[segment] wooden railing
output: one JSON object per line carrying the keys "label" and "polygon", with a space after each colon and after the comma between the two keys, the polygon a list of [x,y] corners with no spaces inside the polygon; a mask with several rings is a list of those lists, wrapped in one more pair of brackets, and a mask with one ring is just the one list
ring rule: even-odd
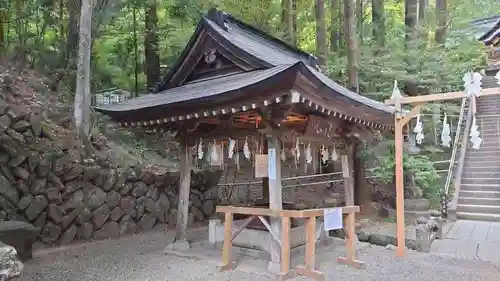
{"label": "wooden railing", "polygon": [[[316,244],[316,218],[324,215],[324,209],[292,210],[280,210],[260,208],[255,208],[228,206],[217,206],[216,212],[225,213],[223,250],[222,255],[222,264],[219,269],[223,271],[234,269],[232,257],[232,242],[238,234],[256,218],[259,218],[269,231],[271,237],[281,246],[280,272],[278,276],[281,280],[292,278],[297,274],[307,276],[319,280],[324,280],[326,275],[316,269],[315,260]],[[303,218],[307,219],[305,230],[306,234],[305,265],[297,266],[293,272],[290,268],[290,231],[292,218]],[[356,268],[364,268],[365,264],[355,259],[355,213],[360,211],[359,206],[342,207],[342,212],[347,218],[344,222],[344,228],[346,232],[346,252],[345,257],[338,257],[336,262],[349,265]],[[264,217],[279,217],[282,221],[281,237],[273,230]],[[234,214],[241,214],[250,216],[239,228],[233,231],[232,227],[233,217]]]}

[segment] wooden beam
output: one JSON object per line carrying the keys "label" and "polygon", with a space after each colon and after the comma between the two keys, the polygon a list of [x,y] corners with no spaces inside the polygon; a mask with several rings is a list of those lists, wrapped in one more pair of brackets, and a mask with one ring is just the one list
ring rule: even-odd
{"label": "wooden beam", "polygon": [[325,280],[325,276],[323,272],[316,270],[315,256],[316,230],[316,217],[310,217],[306,223],[306,238],[305,261],[305,265],[301,265],[296,267],[296,273],[300,275],[307,276],[317,280]]}
{"label": "wooden beam", "polygon": [[281,261],[281,270],[280,274],[283,278],[281,279],[287,278],[290,271],[290,260],[291,262],[290,249],[291,245],[290,238],[290,234],[291,222],[290,218],[286,217],[282,218],[282,235],[281,240],[282,238]]}
{"label": "wooden beam", "polygon": [[179,191],[179,197],[177,219],[176,232],[175,237],[175,241],[186,241],[186,233],[188,220],[189,202],[190,191],[191,173],[191,167],[192,157],[188,140],[187,134],[183,134],[184,141],[182,144],[182,150],[180,170]]}
{"label": "wooden beam", "polygon": [[[268,177],[264,177],[263,179],[262,177],[262,197],[264,201],[269,202],[269,179]],[[265,139],[263,141],[263,149],[264,153],[267,153],[268,149],[268,141],[269,140]]]}
{"label": "wooden beam", "polygon": [[[216,206],[216,212],[221,213],[229,213],[250,215],[263,216],[289,217],[298,218],[308,218],[313,216],[318,217],[323,216],[324,212],[324,208],[315,209],[299,210],[280,210],[260,208],[243,207],[229,206]],[[344,215],[345,214],[359,212],[360,210],[359,206],[346,206],[341,208]]]}
{"label": "wooden beam", "polygon": [[[268,156],[269,176],[268,174],[269,182],[269,207],[273,210],[282,210],[282,195],[281,172],[281,161],[279,157],[281,150],[281,143],[278,137],[273,135],[272,137],[267,140],[268,144]],[[280,271],[279,267],[281,260],[281,244],[271,238],[270,253],[271,251],[271,260],[269,264],[269,268],[272,271]],[[278,238],[281,237],[282,227],[281,217],[270,217],[270,225],[273,231],[277,236]]]}
{"label": "wooden beam", "polygon": [[[447,93],[433,94],[427,95],[408,97],[403,97],[397,100],[391,99],[385,100],[385,105],[394,105],[398,102],[401,104],[407,104],[422,103],[436,101],[443,101],[448,100],[459,99],[468,97],[468,94],[465,92],[449,92]],[[495,87],[497,88],[492,88],[482,89],[480,94],[479,99],[484,96],[491,96],[500,95],[500,87]]]}
{"label": "wooden beam", "polygon": [[397,223],[397,256],[403,257],[405,253],[405,228],[404,205],[404,186],[403,163],[403,126],[405,125],[401,123],[401,119],[397,116],[395,118],[395,167],[396,189],[396,201]]}
{"label": "wooden beam", "polygon": [[232,270],[232,230],[233,214],[231,213],[226,213],[225,215],[224,230],[224,240],[223,245],[222,262],[223,264],[219,267],[220,271]]}
{"label": "wooden beam", "polygon": [[251,216],[245,220],[243,224],[238,227],[238,229],[236,229],[232,234],[230,242],[231,240],[231,242],[236,238],[238,234],[240,234],[242,230],[246,228],[257,216]]}
{"label": "wooden beam", "polygon": [[356,244],[355,237],[356,234],[355,229],[355,213],[351,213],[347,215],[346,228],[347,233],[345,241],[346,247],[346,257],[338,257],[337,260],[338,263],[349,265],[355,268],[359,269],[363,269],[366,267],[365,263],[355,259],[356,249],[355,242]]}
{"label": "wooden beam", "polygon": [[400,122],[402,125],[406,125],[408,122],[419,114],[421,110],[425,105],[425,103],[418,103],[412,108],[410,112],[405,115],[401,118]]}
{"label": "wooden beam", "polygon": [[344,180],[345,200],[345,206],[354,206],[354,187],[353,168],[354,146],[352,142],[348,144],[346,154],[342,155],[341,154],[342,172]]}

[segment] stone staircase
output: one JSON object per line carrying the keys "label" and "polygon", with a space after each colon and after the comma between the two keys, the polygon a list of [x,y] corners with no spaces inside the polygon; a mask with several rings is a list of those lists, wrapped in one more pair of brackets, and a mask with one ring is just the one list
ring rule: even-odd
{"label": "stone staircase", "polygon": [[[480,97],[477,101],[477,107],[476,120],[483,142],[479,150],[472,149],[469,142],[466,152],[459,193],[457,209],[457,218],[462,219],[496,221],[500,221],[500,96],[490,96],[486,97]],[[483,86],[488,87],[494,87],[498,86],[495,79],[491,76],[483,77]]]}

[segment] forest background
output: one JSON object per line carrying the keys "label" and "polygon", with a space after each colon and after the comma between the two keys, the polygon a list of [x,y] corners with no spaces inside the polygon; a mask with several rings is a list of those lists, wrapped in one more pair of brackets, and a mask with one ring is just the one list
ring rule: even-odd
{"label": "forest background", "polygon": [[[485,69],[487,51],[470,28],[472,20],[500,14],[500,7],[497,0],[206,0],[94,0],[92,9],[91,40],[91,93],[113,88],[129,91],[135,96],[151,92],[178,57],[189,39],[200,17],[211,7],[216,7],[318,57],[321,69],[333,79],[362,95],[381,101],[391,96],[394,80],[398,80],[402,91],[411,96],[442,92],[462,90],[464,72]],[[79,39],[82,0],[0,0],[0,56],[20,69],[30,69],[49,77],[49,91],[64,92],[63,103],[73,104],[76,88]],[[439,168],[432,163],[449,157],[449,151],[440,147],[437,136],[444,112],[450,115],[459,114],[460,101],[450,103],[432,105],[425,109],[432,116],[424,124],[426,136],[430,136],[419,156],[405,155],[405,168],[411,172],[428,197],[435,197],[441,190]],[[375,156],[373,149],[365,149],[360,156],[376,158],[376,168],[371,172],[382,182],[393,182],[392,136],[381,136],[376,142],[379,147]],[[145,149],[142,141],[137,139],[132,142],[136,150]],[[373,141],[366,146],[373,147]]]}

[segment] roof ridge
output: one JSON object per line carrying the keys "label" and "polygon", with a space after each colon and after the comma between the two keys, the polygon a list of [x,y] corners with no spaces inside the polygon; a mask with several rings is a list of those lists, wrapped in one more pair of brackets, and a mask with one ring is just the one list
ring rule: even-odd
{"label": "roof ridge", "polygon": [[237,18],[230,14],[220,10],[216,8],[211,8],[205,17],[220,25],[218,26],[227,31],[227,28],[219,19],[224,18],[255,34],[260,36],[269,41],[280,45],[286,49],[293,52],[308,56],[311,60],[317,63],[317,57],[312,54],[294,46],[281,39],[276,37],[253,26]]}
{"label": "roof ridge", "polygon": [[196,85],[196,84],[214,80],[224,78],[240,75],[248,74],[254,72],[258,72],[269,71],[273,70],[276,71],[276,68],[283,68],[283,70],[288,68],[289,67],[293,66],[293,64],[282,64],[269,68],[265,68],[251,69],[251,70],[232,73],[227,74],[223,75],[210,77],[209,79],[195,80],[184,84],[177,87],[182,87],[186,85]]}
{"label": "roof ridge", "polygon": [[494,15],[496,16],[491,16],[483,18],[477,19],[472,20],[471,22],[472,24],[477,23],[481,23],[485,21],[489,21],[495,19],[497,20],[500,19],[500,15]]}
{"label": "roof ridge", "polygon": [[500,27],[500,15],[496,16],[493,16],[488,18],[482,19],[484,20],[493,19],[496,17],[497,19],[494,24],[490,27],[490,29],[480,36],[478,39],[487,45],[489,45],[491,42],[491,35],[495,33],[495,30],[498,30]]}

